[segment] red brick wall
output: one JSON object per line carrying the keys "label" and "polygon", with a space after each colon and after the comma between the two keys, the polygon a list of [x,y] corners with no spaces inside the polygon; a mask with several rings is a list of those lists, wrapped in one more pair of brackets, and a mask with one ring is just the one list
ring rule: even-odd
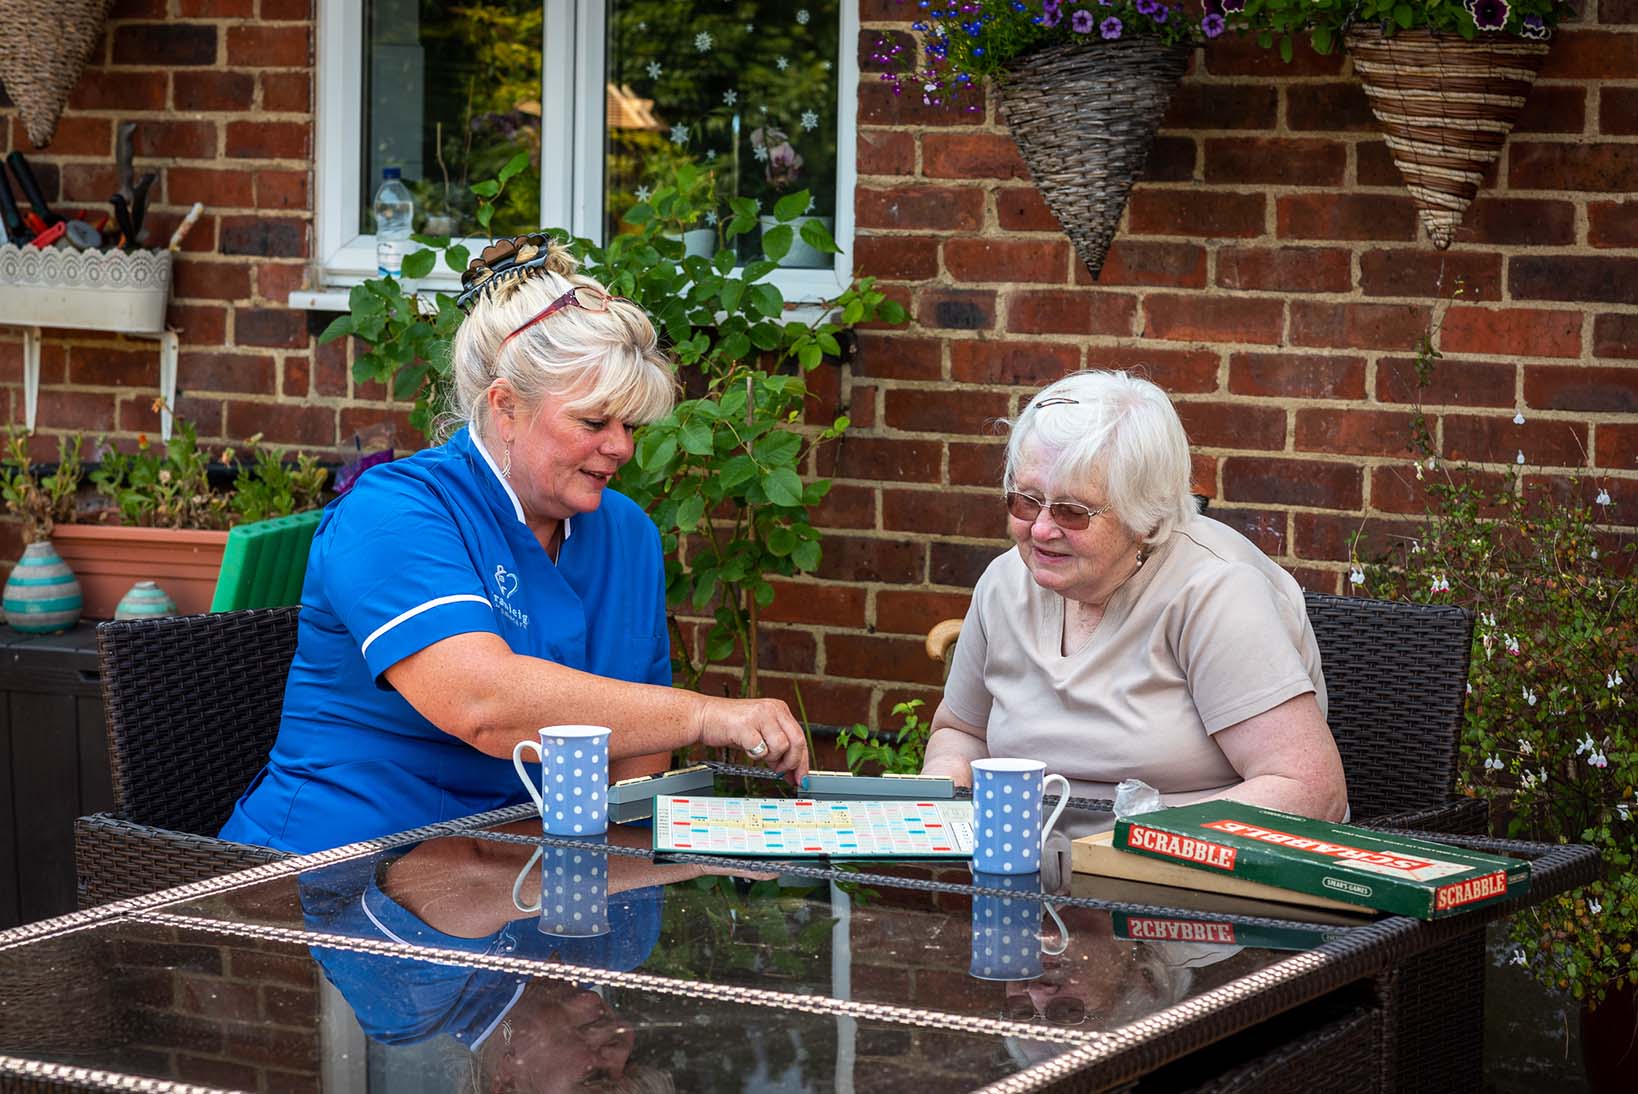
{"label": "red brick wall", "polygon": [[[820,580],[783,584],[763,642],[762,666],[772,692],[789,695],[799,681],[808,715],[819,722],[849,723],[911,695],[935,698],[940,673],[919,651],[928,624],[964,610],[964,592],[1003,543],[996,489],[999,442],[985,427],[1042,384],[1077,366],[1143,367],[1175,397],[1197,450],[1197,484],[1219,516],[1243,530],[1313,589],[1339,589],[1351,531],[1379,539],[1420,504],[1405,448],[1411,346],[1437,303],[1438,272],[1468,288],[1446,316],[1430,411],[1448,456],[1502,466],[1523,449],[1535,475],[1598,469],[1627,513],[1638,511],[1638,35],[1638,1],[1589,0],[1582,21],[1560,32],[1514,137],[1454,246],[1442,255],[1427,244],[1345,58],[1299,54],[1294,65],[1230,40],[1213,44],[1181,87],[1100,282],[1091,283],[1032,185],[991,100],[981,117],[936,113],[867,74],[861,84],[857,264],[887,281],[914,316],[906,330],[865,333],[856,364],[815,374],[823,412],[846,409],[858,427],[816,466],[837,481],[820,517],[828,532]],[[261,430],[275,443],[325,449],[394,409],[351,382],[344,348],[314,344],[328,317],[289,311],[283,302],[312,259],[312,0],[117,0],[107,33],[48,150],[32,155],[48,194],[69,208],[101,208],[114,183],[113,132],[119,119],[139,121],[138,168],[159,171],[151,231],[162,238],[194,199],[210,206],[178,265],[171,321],[184,332],[178,409],[223,444]],[[41,456],[54,452],[53,432],[78,429],[126,440],[156,427],[157,356],[151,343],[61,332],[47,339],[40,405]],[[885,0],[860,0],[866,56],[878,30],[903,32],[906,8]],[[21,421],[20,342],[0,337],[0,381]],[[6,143],[30,151],[13,109]]]}

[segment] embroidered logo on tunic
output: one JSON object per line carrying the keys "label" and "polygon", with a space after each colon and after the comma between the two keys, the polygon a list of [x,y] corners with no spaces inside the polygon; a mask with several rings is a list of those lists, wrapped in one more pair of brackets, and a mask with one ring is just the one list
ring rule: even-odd
{"label": "embroidered logo on tunic", "polygon": [[503,565],[497,564],[493,574],[493,582],[502,599],[495,600],[494,607],[515,626],[526,629],[529,624],[529,615],[509,602],[520,586],[518,575],[507,570]]}
{"label": "embroidered logo on tunic", "polygon": [[519,580],[517,575],[506,570],[504,566],[499,564],[495,567],[494,578],[497,591],[509,600],[518,588]]}

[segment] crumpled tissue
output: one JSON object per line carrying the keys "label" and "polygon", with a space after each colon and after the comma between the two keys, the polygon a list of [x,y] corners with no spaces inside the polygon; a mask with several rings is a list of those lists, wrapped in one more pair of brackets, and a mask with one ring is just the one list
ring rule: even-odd
{"label": "crumpled tissue", "polygon": [[1143,781],[1136,779],[1126,779],[1117,784],[1113,807],[1116,818],[1123,819],[1164,808],[1159,791]]}

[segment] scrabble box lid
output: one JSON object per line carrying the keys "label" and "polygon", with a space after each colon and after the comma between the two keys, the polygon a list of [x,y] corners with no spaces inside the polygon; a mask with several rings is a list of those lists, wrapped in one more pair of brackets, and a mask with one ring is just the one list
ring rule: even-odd
{"label": "scrabble box lid", "polygon": [[1117,821],[1113,843],[1120,850],[1362,906],[1427,919],[1444,918],[1527,892],[1530,878],[1529,862],[1423,840],[1389,835],[1356,826],[1321,821],[1234,802],[1215,801],[1167,809]]}

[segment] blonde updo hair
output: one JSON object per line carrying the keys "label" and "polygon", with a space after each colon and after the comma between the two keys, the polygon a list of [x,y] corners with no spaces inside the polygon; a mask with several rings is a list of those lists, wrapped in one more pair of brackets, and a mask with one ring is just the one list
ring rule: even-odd
{"label": "blonde updo hair", "polygon": [[1135,535],[1149,545],[1159,545],[1198,510],[1191,492],[1191,461],[1186,433],[1166,393],[1152,382],[1124,372],[1085,370],[1061,379],[1038,393],[1010,425],[1003,489],[1014,490],[1017,467],[1024,451],[1042,453],[1049,461],[1049,482],[1043,485],[1061,500],[1064,493],[1101,485],[1114,514]]}
{"label": "blonde updo hair", "polygon": [[607,310],[595,311],[569,304],[506,342],[508,336],[574,286],[608,294],[597,280],[575,273],[577,261],[557,240],[551,240],[544,265],[498,283],[478,297],[456,334],[452,354],[453,391],[449,410],[455,424],[468,423],[482,437],[487,424],[483,412],[487,390],[499,379],[507,380],[525,409],[538,407],[546,395],[561,396],[581,388],[586,390],[567,408],[573,413],[593,412],[638,426],[663,418],[673,407],[679,390],[669,359],[659,348],[656,332],[644,310],[628,300],[610,298]]}

